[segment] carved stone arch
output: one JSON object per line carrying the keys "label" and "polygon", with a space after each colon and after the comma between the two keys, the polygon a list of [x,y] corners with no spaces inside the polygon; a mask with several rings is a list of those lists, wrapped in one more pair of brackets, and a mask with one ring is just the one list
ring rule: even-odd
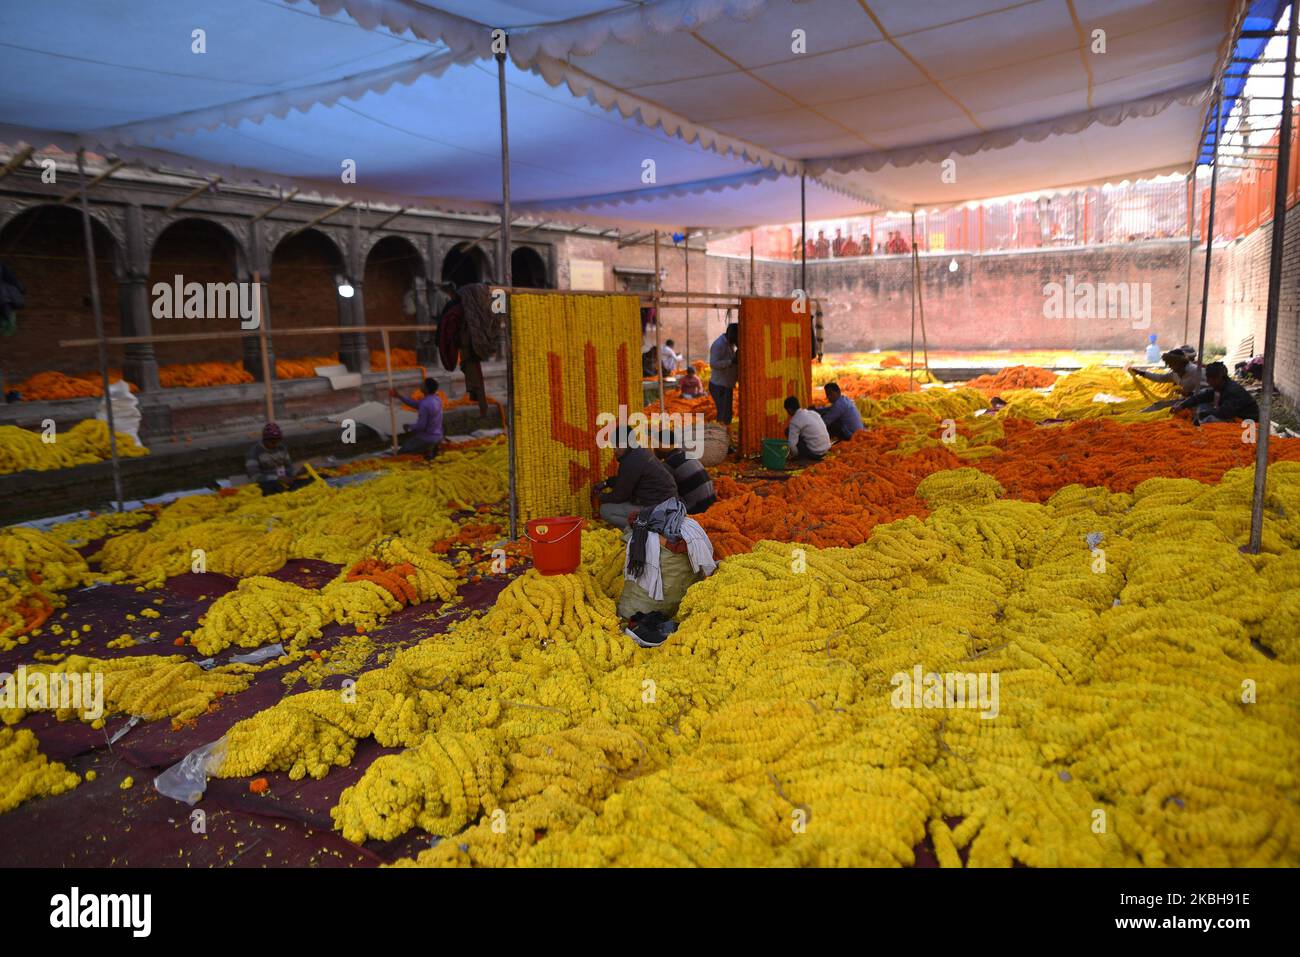
{"label": "carved stone arch", "polygon": [[363,265],[369,257],[371,250],[380,242],[386,239],[395,238],[404,241],[418,257],[422,267],[422,275],[427,276],[430,271],[430,264],[427,253],[427,245],[425,241],[425,234],[411,233],[403,231],[388,230],[378,233],[368,231],[363,233],[360,245],[360,257]]}
{"label": "carved stone arch", "polygon": [[302,230],[300,224],[278,222],[267,228],[265,247],[265,254],[268,264],[272,261],[278,248],[291,234],[302,232],[313,232],[319,234],[329,242],[335,253],[337,265],[341,268],[346,268],[348,261],[348,245],[346,232],[341,234],[322,225],[313,226]]}
{"label": "carved stone arch", "polygon": [[248,246],[246,229],[240,229],[238,220],[201,213],[187,213],[183,210],[173,213],[161,213],[144,216],[144,236],[147,258],[152,259],[159,239],[168,228],[181,222],[190,220],[207,223],[217,227],[227,234],[234,244],[236,255],[236,274],[242,275],[249,270],[250,254]]}
{"label": "carved stone arch", "polygon": [[[126,250],[126,229],[123,211],[116,207],[90,205],[90,214],[93,221],[107,232],[114,242],[110,251],[113,274],[119,278],[124,274]],[[68,210],[79,217],[82,213],[78,205],[63,205],[49,201],[26,202],[19,200],[0,200],[0,235],[18,218],[43,208]],[[102,258],[106,252],[96,244],[96,256]]]}

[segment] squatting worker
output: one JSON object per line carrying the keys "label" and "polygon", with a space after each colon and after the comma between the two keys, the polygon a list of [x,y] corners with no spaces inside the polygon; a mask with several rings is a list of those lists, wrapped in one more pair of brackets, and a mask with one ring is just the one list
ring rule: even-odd
{"label": "squatting worker", "polygon": [[1180,401],[1174,406],[1175,410],[1190,408],[1193,412],[1193,420],[1196,425],[1219,422],[1233,422],[1239,420],[1259,420],[1259,410],[1255,398],[1239,383],[1229,377],[1224,362],[1212,362],[1204,369],[1208,387]]}
{"label": "squatting worker", "polygon": [[731,321],[723,333],[711,345],[709,355],[710,373],[709,392],[714,402],[717,412],[717,421],[725,425],[730,425],[733,415],[732,406],[733,390],[737,383],[738,373],[738,323]]}
{"label": "squatting worker", "polygon": [[423,453],[426,459],[434,459],[444,438],[443,425],[443,405],[438,393],[439,384],[434,378],[426,378],[423,385],[425,395],[418,402],[411,397],[403,396],[395,390],[390,390],[390,395],[418,413],[417,421],[404,427],[406,434],[399,446],[400,452],[407,454]]}
{"label": "squatting worker", "polygon": [[[1155,373],[1140,369],[1128,367],[1130,374],[1155,382],[1177,383],[1184,399],[1206,387],[1204,371],[1182,348],[1163,353],[1161,358],[1170,371],[1165,373]],[[1142,411],[1154,411],[1175,406],[1180,400],[1172,399],[1154,403]]]}
{"label": "squatting worker", "polygon": [[615,434],[614,452],[618,462],[618,470],[614,479],[599,483],[594,487],[600,502],[599,511],[601,518],[612,525],[626,530],[629,526],[628,516],[632,512],[656,506],[662,502],[677,497],[677,487],[673,475],[650,451],[637,446],[634,435],[626,428],[619,428]]}
{"label": "squatting worker", "polygon": [[848,440],[864,428],[860,413],[853,401],[842,393],[836,381],[825,384],[824,390],[828,404],[825,408],[815,409],[822,417],[830,436],[840,440]]}
{"label": "squatting worker", "polygon": [[684,448],[667,448],[657,452],[673,475],[676,485],[677,497],[683,501],[688,515],[695,515],[705,511],[716,502],[716,494],[710,476],[698,457],[689,455]]}
{"label": "squatting worker", "polygon": [[271,495],[299,488],[308,483],[310,479],[299,477],[302,468],[294,469],[290,453],[283,440],[283,433],[279,426],[274,422],[264,425],[261,440],[253,444],[247,452],[245,464],[248,477],[260,486],[263,495]]}
{"label": "squatting worker", "polygon": [[801,408],[797,397],[790,396],[785,399],[784,406],[790,418],[789,422],[788,441],[790,452],[790,461],[805,460],[820,461],[830,449],[830,438],[826,425],[821,416],[810,409]]}
{"label": "squatting worker", "polygon": [[711,542],[702,527],[688,515],[681,499],[671,498],[651,508],[642,509],[635,514],[626,545],[623,589],[617,604],[618,615],[630,621],[631,627],[625,632],[643,647],[658,647],[676,627],[670,620],[675,617],[690,585],[712,574],[717,567]]}
{"label": "squatting worker", "polygon": [[688,367],[686,371],[678,380],[679,392],[682,398],[696,398],[703,395],[703,385],[694,368]]}

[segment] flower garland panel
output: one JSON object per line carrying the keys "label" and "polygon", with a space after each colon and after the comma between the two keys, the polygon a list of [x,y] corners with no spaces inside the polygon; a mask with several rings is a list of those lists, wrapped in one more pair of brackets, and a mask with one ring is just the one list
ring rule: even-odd
{"label": "flower garland panel", "polygon": [[795,395],[805,407],[811,401],[811,344],[807,315],[795,313],[793,301],[788,299],[742,298],[739,323],[739,390],[740,450],[743,455],[754,454],[761,450],[763,439],[784,437],[787,431],[787,418],[783,405],[786,396]]}
{"label": "flower garland panel", "polygon": [[640,411],[642,403],[632,390],[640,383],[635,374],[640,353],[639,306],[636,297],[520,294],[511,297],[512,356],[516,402],[512,414],[517,449],[516,479],[520,515],[525,519],[561,515],[592,516],[589,487],[606,475],[613,458],[612,449],[597,447],[598,414],[618,415],[620,406]]}

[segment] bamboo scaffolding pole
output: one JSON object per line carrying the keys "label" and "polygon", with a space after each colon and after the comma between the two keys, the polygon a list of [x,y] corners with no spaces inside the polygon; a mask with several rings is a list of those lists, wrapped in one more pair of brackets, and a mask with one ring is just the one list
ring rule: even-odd
{"label": "bamboo scaffolding pole", "polygon": [[197,186],[166,208],[165,212],[170,213],[182,207],[205,191],[217,185],[223,181],[222,176],[218,176]]}
{"label": "bamboo scaffolding pole", "polygon": [[256,223],[260,221],[289,202],[298,195],[300,190],[298,188],[294,188],[273,205],[255,215],[250,221],[250,223]]}
{"label": "bamboo scaffolding pole", "polygon": [[395,389],[388,331],[384,328],[381,332],[383,347],[385,355],[385,369],[388,387],[388,395],[387,399],[390,416],[392,447],[394,454],[399,450],[398,434],[395,401],[393,394]]}
{"label": "bamboo scaffolding pole", "polygon": [[319,215],[310,221],[295,228],[286,234],[286,238],[300,233],[327,220],[353,206],[357,200],[350,199]]}
{"label": "bamboo scaffolding pole", "polygon": [[275,421],[274,404],[274,383],[276,372],[269,358],[268,330],[262,308],[262,296],[260,278],[260,271],[254,271],[253,276],[258,292],[258,340],[263,383],[266,419],[267,423]]}
{"label": "bamboo scaffolding pole", "polygon": [[34,152],[33,146],[26,146],[16,154],[2,167],[0,167],[0,180],[5,178],[24,164],[30,159]]}
{"label": "bamboo scaffolding pole", "polygon": [[120,160],[114,161],[111,166],[88,182],[84,182],[84,151],[78,153],[79,172],[82,182],[77,190],[59,199],[58,205],[65,205],[70,202],[83,198],[86,193],[101,182],[126,165],[124,161]]}
{"label": "bamboo scaffolding pole", "polygon": [[367,228],[367,232],[374,232],[384,227],[394,220],[408,211],[409,207],[404,206],[383,219],[378,223]]}
{"label": "bamboo scaffolding pole", "polygon": [[88,186],[85,179],[84,150],[77,153],[77,165],[80,187],[77,194],[80,198],[91,301],[98,349],[98,358],[106,416],[112,472],[117,511],[121,512],[125,510],[120,464],[116,440],[115,421],[111,395],[103,321],[91,217],[87,200]]}

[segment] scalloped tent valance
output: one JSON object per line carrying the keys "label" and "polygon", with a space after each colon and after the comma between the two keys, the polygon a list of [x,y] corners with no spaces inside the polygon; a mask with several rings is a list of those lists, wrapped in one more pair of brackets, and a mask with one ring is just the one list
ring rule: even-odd
{"label": "scalloped tent valance", "polygon": [[[808,173],[810,215],[840,216],[887,208],[933,205],[1188,169],[1199,151],[1208,91],[1226,62],[1248,5],[1242,0],[835,0],[346,0],[139,0],[121,7],[92,0],[46,0],[38,5],[6,5],[0,16],[6,52],[0,63],[0,141],[76,147],[258,182],[463,211],[490,211],[500,195],[496,64],[492,62],[493,29],[508,31],[512,190],[517,210],[559,220],[721,228],[790,221],[798,216],[798,173]],[[1279,0],[1254,0],[1250,14],[1276,17]],[[353,161],[357,182],[344,182],[340,171]]]}

